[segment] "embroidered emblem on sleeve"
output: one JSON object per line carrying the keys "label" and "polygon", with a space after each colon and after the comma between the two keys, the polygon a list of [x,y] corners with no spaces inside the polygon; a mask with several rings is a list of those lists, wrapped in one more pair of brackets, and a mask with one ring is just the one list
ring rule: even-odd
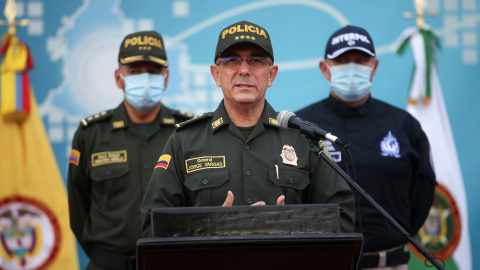
{"label": "embroidered emblem on sleeve", "polygon": [[285,164],[296,166],[298,165],[297,163],[298,157],[297,159],[296,153],[293,147],[288,145],[284,145],[282,151],[283,152],[279,155],[282,157],[282,162]]}
{"label": "embroidered emblem on sleeve", "polygon": [[167,154],[163,154],[165,155],[160,156],[159,160],[158,160],[154,169],[160,168],[167,169],[171,159],[171,156]]}
{"label": "embroidered emblem on sleeve", "polygon": [[72,149],[70,154],[69,161],[70,164],[75,164],[73,165],[78,166],[80,158],[80,152],[78,150],[74,149]]}

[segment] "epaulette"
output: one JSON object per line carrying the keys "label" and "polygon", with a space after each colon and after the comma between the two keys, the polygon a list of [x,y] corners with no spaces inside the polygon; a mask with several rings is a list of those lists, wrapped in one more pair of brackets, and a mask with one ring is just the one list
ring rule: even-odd
{"label": "epaulette", "polygon": [[172,113],[173,115],[186,120],[192,119],[195,115],[191,113],[180,110],[172,110]]}
{"label": "epaulette", "polygon": [[81,121],[82,126],[85,127],[91,124],[92,123],[111,117],[113,114],[113,110],[109,110],[107,111],[103,111],[99,113],[93,115],[83,119]]}
{"label": "epaulette", "polygon": [[189,125],[196,122],[200,121],[200,120],[208,118],[213,116],[213,112],[207,112],[209,113],[204,113],[196,116],[192,118],[191,119],[175,125],[177,129],[177,130]]}

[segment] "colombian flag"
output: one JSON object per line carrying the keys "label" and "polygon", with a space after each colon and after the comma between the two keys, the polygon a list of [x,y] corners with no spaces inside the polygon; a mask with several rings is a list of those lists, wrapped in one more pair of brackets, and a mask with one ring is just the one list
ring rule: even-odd
{"label": "colombian flag", "polygon": [[[0,47],[4,50],[0,73],[1,86],[0,123],[0,258],[0,269],[47,269],[52,270],[69,269],[78,270],[79,266],[74,236],[70,229],[67,195],[64,184],[41,118],[37,106],[31,85],[28,81],[18,81],[18,76],[26,76],[26,70],[33,65],[27,47],[15,37],[6,37]],[[20,107],[28,103],[28,109]]]}
{"label": "colombian flag", "polygon": [[80,152],[78,150],[74,149],[72,149],[70,155],[69,159],[69,163],[73,164],[77,166],[78,166],[78,165],[80,158]]}
{"label": "colombian flag", "polygon": [[7,33],[3,38],[3,43],[0,48],[1,65],[0,66],[0,78],[1,100],[0,111],[5,120],[10,121],[24,121],[29,113],[30,111],[30,81],[28,71],[33,68],[33,61],[28,46],[13,36]]}
{"label": "colombian flag", "polygon": [[166,170],[170,161],[171,157],[171,156],[167,154],[163,154],[159,159],[156,164],[155,169],[160,168],[160,167],[165,169]]}

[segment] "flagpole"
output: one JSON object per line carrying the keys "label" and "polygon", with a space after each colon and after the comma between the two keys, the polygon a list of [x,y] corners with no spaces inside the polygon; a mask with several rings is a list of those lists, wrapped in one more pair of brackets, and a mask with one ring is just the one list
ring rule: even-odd
{"label": "flagpole", "polygon": [[18,11],[16,5],[15,0],[7,0],[4,10],[4,15],[7,20],[6,21],[2,20],[0,20],[0,26],[8,26],[8,29],[7,34],[14,36],[16,35],[16,25],[20,26],[24,26],[28,25],[29,21],[28,19],[17,20],[16,22],[15,18],[17,17]]}

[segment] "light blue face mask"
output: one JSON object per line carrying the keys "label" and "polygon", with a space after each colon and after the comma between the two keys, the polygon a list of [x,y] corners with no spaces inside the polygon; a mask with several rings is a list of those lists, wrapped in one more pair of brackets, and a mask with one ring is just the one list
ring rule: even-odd
{"label": "light blue face mask", "polygon": [[358,101],[367,95],[370,89],[372,84],[370,80],[373,68],[368,66],[361,65],[353,63],[346,64],[338,65],[329,67],[331,75],[331,79],[330,84],[333,91],[337,96],[346,101],[350,102],[354,102]]}
{"label": "light blue face mask", "polygon": [[131,75],[124,77],[120,72],[121,77],[125,79],[125,97],[129,104],[138,110],[145,111],[150,109],[157,105],[160,102],[164,95],[165,89],[164,90],[165,79],[165,75],[158,75],[147,73],[143,73],[139,74]]}

